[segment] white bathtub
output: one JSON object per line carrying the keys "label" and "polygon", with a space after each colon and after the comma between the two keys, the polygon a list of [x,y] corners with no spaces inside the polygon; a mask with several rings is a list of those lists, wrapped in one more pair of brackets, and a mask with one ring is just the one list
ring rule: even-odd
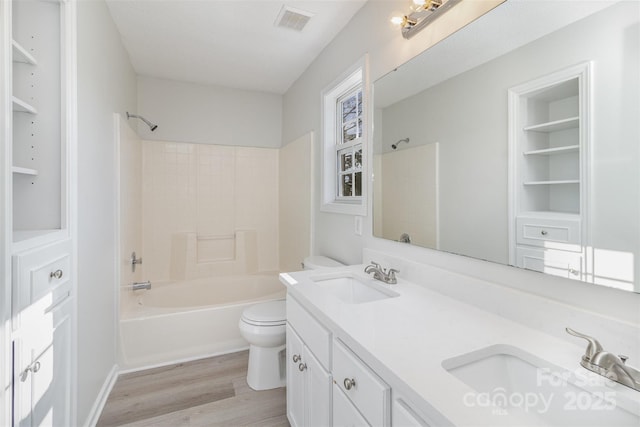
{"label": "white bathtub", "polygon": [[120,323],[120,365],[122,370],[128,370],[227,353],[248,348],[248,344],[239,334],[238,323],[244,308],[257,302],[285,298],[285,287],[279,282],[277,273],[267,274],[199,279],[183,282],[152,283],[151,291],[122,291]]}

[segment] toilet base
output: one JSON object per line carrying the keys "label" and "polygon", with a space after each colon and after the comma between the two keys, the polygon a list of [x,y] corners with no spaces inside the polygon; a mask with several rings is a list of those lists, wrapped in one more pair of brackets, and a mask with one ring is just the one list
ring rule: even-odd
{"label": "toilet base", "polygon": [[286,386],[285,351],[286,345],[275,347],[258,347],[250,344],[247,379],[247,383],[252,390],[267,390]]}

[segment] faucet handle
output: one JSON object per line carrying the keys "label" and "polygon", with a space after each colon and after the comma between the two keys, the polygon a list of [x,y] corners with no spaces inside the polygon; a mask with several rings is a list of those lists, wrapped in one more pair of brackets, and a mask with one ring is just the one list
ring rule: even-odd
{"label": "faucet handle", "polygon": [[594,355],[598,353],[603,351],[602,345],[594,338],[580,333],[567,327],[565,329],[568,334],[587,340],[588,342],[587,348],[586,348],[584,357],[590,362]]}
{"label": "faucet handle", "polygon": [[374,266],[375,267],[379,268],[381,267],[380,264],[379,264],[374,261],[370,261],[370,265]]}

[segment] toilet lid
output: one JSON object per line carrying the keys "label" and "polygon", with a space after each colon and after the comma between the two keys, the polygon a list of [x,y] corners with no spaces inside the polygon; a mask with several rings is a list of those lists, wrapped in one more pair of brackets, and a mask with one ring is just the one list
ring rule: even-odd
{"label": "toilet lid", "polygon": [[285,300],[267,302],[254,305],[244,310],[241,318],[248,323],[256,324],[280,325],[286,323],[286,304]]}

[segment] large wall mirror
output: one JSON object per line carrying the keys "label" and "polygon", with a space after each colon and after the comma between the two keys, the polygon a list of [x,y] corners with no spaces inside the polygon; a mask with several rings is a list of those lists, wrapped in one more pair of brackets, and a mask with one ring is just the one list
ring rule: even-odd
{"label": "large wall mirror", "polygon": [[596,284],[640,292],[640,3],[636,1],[604,1],[600,2],[508,0],[500,6],[374,83],[373,168],[374,236],[413,244]]}

